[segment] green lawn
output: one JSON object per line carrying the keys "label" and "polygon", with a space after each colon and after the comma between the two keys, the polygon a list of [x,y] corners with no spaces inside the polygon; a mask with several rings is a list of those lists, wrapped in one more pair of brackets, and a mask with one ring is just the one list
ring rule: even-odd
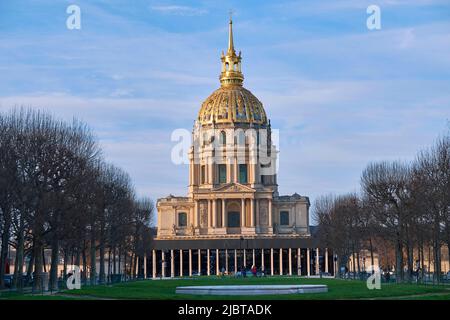
{"label": "green lawn", "polygon": [[[175,299],[179,300],[192,299],[209,299],[222,300],[235,299],[254,300],[295,299],[372,299],[376,298],[387,299],[450,299],[450,288],[443,286],[404,284],[382,284],[381,290],[368,290],[364,281],[351,280],[293,278],[274,277],[262,278],[249,278],[245,279],[200,277],[195,279],[151,280],[122,283],[111,286],[87,286],[79,290],[66,291],[57,295],[36,296],[14,294],[8,295],[3,294],[0,298],[19,299],[141,299]],[[204,296],[175,294],[176,286],[195,285],[230,285],[232,284],[326,284],[330,290],[326,293],[281,295],[245,296]]]}

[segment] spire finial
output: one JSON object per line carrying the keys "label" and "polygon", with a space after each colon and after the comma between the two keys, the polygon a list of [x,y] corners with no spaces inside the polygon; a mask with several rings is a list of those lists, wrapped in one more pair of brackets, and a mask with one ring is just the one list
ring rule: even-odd
{"label": "spire finial", "polygon": [[234,47],[233,37],[232,24],[232,16],[233,12],[231,9],[229,13],[230,14],[229,29],[229,36],[228,49],[228,53],[233,53],[235,52]]}
{"label": "spire finial", "polygon": [[228,86],[232,85],[237,86],[241,86],[244,78],[241,69],[241,52],[238,57],[236,54],[234,46],[232,24],[232,11],[230,10],[229,30],[229,34],[228,49],[225,55],[222,53],[221,59],[222,63],[222,71],[220,77],[220,81],[222,86]]}

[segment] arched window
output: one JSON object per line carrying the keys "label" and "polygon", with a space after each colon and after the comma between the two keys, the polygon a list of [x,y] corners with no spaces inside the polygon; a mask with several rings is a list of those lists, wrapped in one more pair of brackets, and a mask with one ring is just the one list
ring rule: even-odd
{"label": "arched window", "polygon": [[220,136],[220,141],[221,145],[226,145],[226,135],[225,131],[221,131]]}
{"label": "arched window", "polygon": [[225,66],[226,71],[230,70],[229,69],[229,63],[227,62],[226,61]]}
{"label": "arched window", "polygon": [[237,129],[235,133],[235,141],[234,141],[236,145],[240,146],[244,146],[245,144],[245,134],[243,130],[241,129]]}
{"label": "arched window", "polygon": [[186,227],[187,225],[187,216],[186,212],[179,212],[178,215],[178,226],[181,227]]}

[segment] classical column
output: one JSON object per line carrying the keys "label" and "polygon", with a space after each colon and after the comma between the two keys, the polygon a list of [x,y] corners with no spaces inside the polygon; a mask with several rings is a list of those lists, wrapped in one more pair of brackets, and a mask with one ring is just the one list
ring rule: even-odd
{"label": "classical column", "polygon": [[213,200],[212,201],[212,223],[214,228],[218,227],[217,226],[217,202],[216,204],[217,200],[215,199]]}
{"label": "classical column", "polygon": [[174,250],[171,250],[171,277],[174,277],[174,271],[175,273],[174,266]]}
{"label": "classical column", "polygon": [[148,278],[147,277],[147,255],[145,252],[144,257],[144,279]]}
{"label": "classical column", "polygon": [[310,250],[311,249],[307,248],[307,259],[306,257],[307,263],[306,262],[307,267],[307,275],[309,278],[310,274]]}
{"label": "classical column", "polygon": [[263,271],[265,270],[264,263],[264,249],[261,249],[261,270]]}
{"label": "classical column", "polygon": [[328,248],[325,248],[325,271],[327,274],[329,270],[328,269]]}
{"label": "classical column", "polygon": [[237,157],[234,157],[234,175],[233,180],[236,184],[239,180],[238,179],[238,166]]}
{"label": "classical column", "polygon": [[207,275],[210,276],[210,249],[207,249]]}
{"label": "classical column", "polygon": [[179,260],[180,258],[180,277],[184,276],[183,275],[183,251],[181,248],[179,251],[180,256]]}
{"label": "classical column", "polygon": [[155,250],[152,250],[152,277],[155,278],[156,278],[156,254]]}
{"label": "classical column", "polygon": [[162,252],[162,260],[161,265],[162,263],[162,270],[161,275],[164,279],[165,275],[165,270],[166,272],[165,267],[166,267],[165,254],[163,250]]}
{"label": "classical column", "polygon": [[201,275],[201,249],[198,249],[198,274]]}
{"label": "classical column", "polygon": [[320,261],[319,258],[319,248],[316,248],[316,263],[315,274],[318,275],[319,275],[320,270],[319,261]]}
{"label": "classical column", "polygon": [[219,249],[216,249],[216,275],[219,275],[220,271],[219,260]]}
{"label": "classical column", "polygon": [[255,215],[256,225],[257,229],[258,229],[260,225],[260,221],[259,206],[259,199],[255,199],[255,206],[256,210]]}
{"label": "classical column", "polygon": [[189,277],[192,277],[192,251],[193,250],[189,249]]}
{"label": "classical column", "polygon": [[273,248],[270,249],[270,253],[271,269],[271,273],[272,277],[274,275],[274,271],[273,268],[274,270],[273,266],[274,267],[273,252]]}
{"label": "classical column", "polygon": [[236,274],[238,269],[237,266],[237,251],[238,250],[234,249],[234,266],[235,272]]}
{"label": "classical column", "polygon": [[256,265],[255,256],[255,249],[252,249],[252,266],[255,265]]}
{"label": "classical column", "polygon": [[226,210],[225,201],[227,200],[223,199],[221,200],[222,204],[222,213],[221,211],[222,217],[222,227],[225,228],[226,228],[227,224],[226,221]]}
{"label": "classical column", "polygon": [[253,227],[255,226],[254,211],[254,199],[250,199],[250,226]]}
{"label": "classical column", "polygon": [[282,275],[283,275],[283,261],[282,254],[283,250],[282,252],[283,249],[280,248],[279,255],[279,266],[280,270],[279,274]]}
{"label": "classical column", "polygon": [[299,247],[297,250],[297,272],[298,276],[301,276],[301,250]]}
{"label": "classical column", "polygon": [[245,227],[246,223],[245,214],[245,200],[243,197],[241,200],[241,227]]}
{"label": "classical column", "polygon": [[290,247],[288,250],[289,258],[288,256],[289,260],[288,258],[289,268],[289,275],[292,276],[292,251]]}
{"label": "classical column", "polygon": [[270,219],[268,219],[269,224],[269,228],[272,227],[273,227],[273,223],[272,210],[272,199],[269,199],[268,217]]}
{"label": "classical column", "polygon": [[229,271],[228,267],[229,263],[228,258],[228,251],[229,250],[225,249],[225,270],[226,274],[230,273],[227,271]]}
{"label": "classical column", "polygon": [[194,225],[195,227],[199,227],[199,210],[198,201],[196,200],[194,200]]}
{"label": "classical column", "polygon": [[247,266],[246,255],[246,249],[244,249],[243,252],[243,259],[244,261],[243,266],[247,267],[245,266]]}
{"label": "classical column", "polygon": [[212,209],[211,200],[207,200],[208,204],[208,227],[212,227]]}

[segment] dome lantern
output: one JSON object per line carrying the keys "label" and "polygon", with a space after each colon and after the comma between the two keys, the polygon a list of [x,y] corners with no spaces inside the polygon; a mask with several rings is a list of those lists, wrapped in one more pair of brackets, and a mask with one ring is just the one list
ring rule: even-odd
{"label": "dome lantern", "polygon": [[220,81],[222,86],[234,86],[232,85],[242,86],[243,81],[244,77],[241,70],[241,51],[237,56],[234,47],[233,35],[232,26],[232,20],[230,16],[229,29],[228,49],[226,55],[222,51],[221,59],[222,65],[222,69],[220,77]]}

